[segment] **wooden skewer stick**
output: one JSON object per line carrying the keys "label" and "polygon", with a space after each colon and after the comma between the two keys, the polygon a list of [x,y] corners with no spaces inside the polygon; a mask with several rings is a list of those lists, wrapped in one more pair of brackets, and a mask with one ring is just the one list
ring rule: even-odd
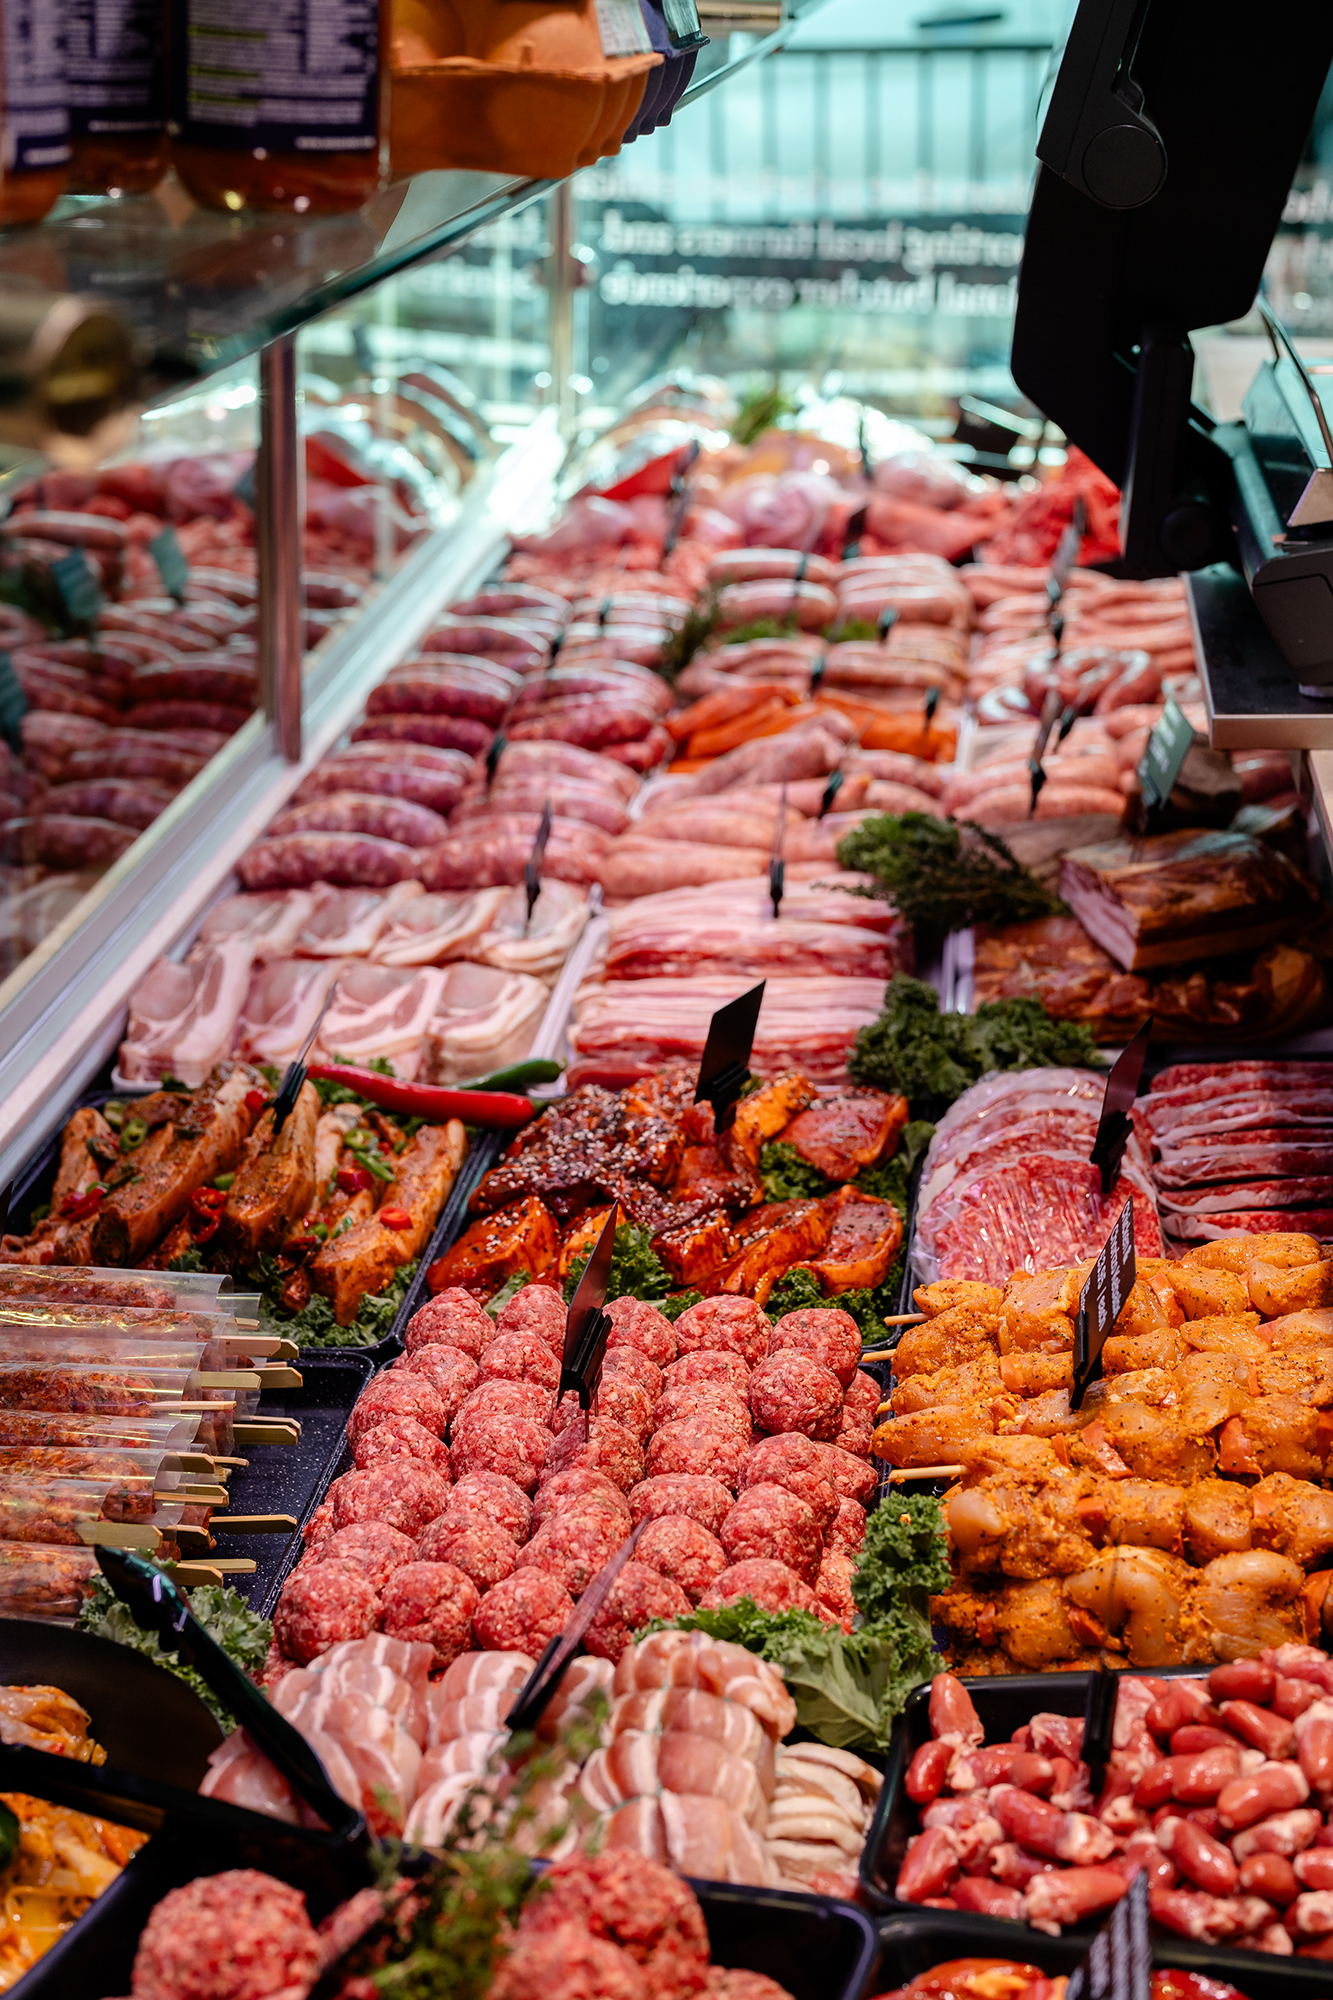
{"label": "wooden skewer stick", "polygon": [[962,1464],[939,1464],[920,1467],[913,1467],[894,1469],[889,1474],[889,1484],[901,1484],[918,1480],[962,1477],[966,1469]]}
{"label": "wooden skewer stick", "polygon": [[218,1533],[234,1534],[253,1533],[284,1533],[290,1535],[296,1533],[297,1523],[293,1516],[282,1514],[231,1515],[226,1513],[214,1512],[212,1527]]}
{"label": "wooden skewer stick", "polygon": [[907,1313],[891,1316],[884,1316],[882,1323],[886,1326],[901,1326],[922,1323],[930,1316],[923,1313]]}
{"label": "wooden skewer stick", "polygon": [[861,1361],[891,1360],[895,1350],[888,1348],[876,1350],[862,1350]]}
{"label": "wooden skewer stick", "polygon": [[103,1546],[151,1550],[156,1549],[162,1541],[161,1531],[153,1525],[90,1520],[78,1522],[75,1527],[80,1540],[86,1546]]}
{"label": "wooden skewer stick", "polygon": [[217,1565],[201,1562],[181,1561],[168,1566],[174,1579],[185,1587],[194,1587],[200,1585],[222,1585],[223,1573]]}

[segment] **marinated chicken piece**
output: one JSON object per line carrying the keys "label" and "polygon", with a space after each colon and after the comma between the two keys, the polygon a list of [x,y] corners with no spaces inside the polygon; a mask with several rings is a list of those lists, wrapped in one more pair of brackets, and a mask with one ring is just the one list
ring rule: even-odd
{"label": "marinated chicken piece", "polygon": [[952,1404],[978,1403],[1014,1387],[1002,1376],[1001,1365],[988,1349],[971,1362],[937,1371],[933,1374],[918,1374],[896,1382],[889,1405],[895,1415],[904,1415]]}
{"label": "marinated chicken piece", "polygon": [[835,1294],[858,1287],[875,1288],[885,1281],[903,1242],[902,1218],[894,1205],[844,1185],[821,1204],[832,1228],[827,1247],[810,1265],[826,1293]]}
{"label": "marinated chicken piece", "polygon": [[0,1257],[9,1262],[87,1263],[90,1250],[94,1216],[64,1215],[62,1211],[105,1179],[109,1164],[119,1160],[117,1136],[100,1112],[91,1106],[75,1110],[63,1131],[57,1172],[48,1215],[27,1236],[7,1235],[0,1237]]}
{"label": "marinated chicken piece", "polygon": [[535,1277],[547,1272],[559,1256],[559,1238],[554,1217],[534,1194],[475,1222],[446,1254],[430,1266],[429,1281],[433,1293],[457,1287],[487,1298],[512,1276],[521,1271]]}
{"label": "marinated chicken piece", "polygon": [[1131,1664],[1150,1667],[1181,1663],[1186,1656],[1181,1617],[1196,1574],[1182,1561],[1158,1549],[1109,1549],[1098,1554],[1085,1570],[1065,1580],[1062,1590],[1069,1605],[1091,1615],[1103,1632],[1118,1637]]}
{"label": "marinated chicken piece", "polygon": [[1182,1264],[1216,1270],[1226,1270],[1243,1277],[1253,1263],[1262,1262],[1282,1268],[1293,1268],[1321,1262],[1322,1251],[1317,1239],[1307,1234],[1273,1231],[1220,1239],[1194,1247],[1178,1261]]}
{"label": "marinated chicken piece", "polygon": [[1001,1353],[1024,1352],[1058,1353],[1073,1350],[1073,1318],[1087,1273],[1083,1266],[1074,1269],[1015,1274],[1006,1288],[999,1314],[999,1347]]}
{"label": "marinated chicken piece", "polygon": [[1157,1331],[1132,1338],[1115,1335],[1108,1337],[1103,1346],[1102,1361],[1104,1374],[1109,1377],[1118,1373],[1154,1368],[1170,1369],[1176,1366],[1185,1350],[1181,1335],[1173,1328],[1163,1327]]}
{"label": "marinated chicken piece", "polygon": [[721,1140],[710,1138],[684,1145],[671,1189],[673,1200],[705,1202],[709,1208],[721,1207],[739,1212],[749,1209],[762,1198],[762,1185],[755,1166],[729,1143],[730,1135],[723,1135]]}
{"label": "marinated chicken piece", "polygon": [[735,1247],[735,1233],[732,1222],[725,1213],[718,1212],[705,1217],[693,1226],[663,1230],[652,1239],[652,1246],[674,1280],[683,1287],[694,1287],[710,1272],[716,1270],[732,1253]]}
{"label": "marinated chicken piece", "polygon": [[1032,1482],[1010,1473],[991,1475],[952,1494],[945,1509],[949,1530],[963,1573],[997,1570],[1014,1579],[1031,1580],[1077,1572],[1093,1558],[1097,1546],[1085,1528],[1081,1509],[1094,1485],[1085,1476],[1061,1471]]}
{"label": "marinated chicken piece", "polygon": [[897,1344],[894,1357],[894,1371],[899,1380],[917,1373],[932,1373],[943,1367],[960,1365],[997,1349],[999,1325],[998,1313],[983,1306],[960,1302],[918,1326],[908,1328]]}
{"label": "marinated chicken piece", "polygon": [[1283,1554],[1307,1569],[1315,1568],[1333,1553],[1333,1495],[1301,1479],[1281,1473],[1269,1474],[1247,1493],[1253,1512],[1253,1538],[1256,1545]]}
{"label": "marinated chicken piece", "polygon": [[[988,1403],[942,1407],[895,1418],[877,1428],[872,1439],[872,1453],[897,1468],[956,1463],[965,1445],[987,1430],[994,1432],[997,1422],[995,1407]],[[1003,1398],[994,1401],[1002,1406]]]}
{"label": "marinated chicken piece", "polygon": [[1002,1386],[1012,1394],[1032,1398],[1039,1397],[1050,1391],[1072,1388],[1072,1354],[1044,1354],[1016,1353],[1003,1356],[998,1365]]}
{"label": "marinated chicken piece", "polygon": [[701,1283],[705,1294],[736,1293],[755,1298],[762,1308],[776,1280],[794,1265],[803,1264],[829,1244],[830,1224],[822,1202],[796,1200],[762,1205],[745,1216],[737,1231],[741,1246],[733,1257]]}
{"label": "marinated chicken piece", "polygon": [[246,1097],[264,1084],[261,1075],[246,1064],[220,1064],[191,1096],[184,1120],[161,1128],[165,1142],[155,1158],[144,1157],[160,1137],[154,1133],[139,1151],[139,1178],[109,1195],[98,1213],[92,1235],[93,1260],[100,1265],[137,1264],[158,1239],[183,1216],[194,1191],[237,1166],[257,1113]]}
{"label": "marinated chicken piece", "polygon": [[1182,1517],[1184,1552],[1191,1563],[1201,1566],[1218,1556],[1248,1549],[1252,1544],[1254,1525],[1254,1504],[1251,1490],[1235,1482],[1214,1478],[1203,1478],[1184,1489]]}
{"label": "marinated chicken piece", "polygon": [[783,1132],[783,1140],[833,1182],[849,1182],[861,1169],[896,1151],[898,1136],[908,1119],[908,1099],[869,1089],[860,1089],[822,1098],[796,1116]]}
{"label": "marinated chicken piece", "polygon": [[315,1194],[315,1143],[321,1105],[313,1083],[305,1082],[280,1132],[274,1137],[274,1109],[265,1110],[249,1140],[245,1158],[228,1193],[219,1231],[219,1248],[229,1261],[249,1265],[258,1254],[274,1252],[311,1205]]}
{"label": "marinated chicken piece", "polygon": [[[1262,1648],[1302,1640],[1304,1632],[1300,1593],[1305,1579],[1299,1563],[1270,1550],[1254,1549],[1217,1557],[1202,1570],[1179,1623],[1189,1658],[1224,1661],[1251,1657]],[[1134,1664],[1152,1664],[1148,1659],[1131,1659]]]}
{"label": "marinated chicken piece", "polygon": [[522,1130],[499,1163],[482,1181],[470,1203],[472,1214],[488,1214],[530,1194],[540,1198],[560,1222],[567,1222],[589,1206],[619,1197],[626,1178],[645,1181],[657,1189],[670,1186],[681,1158],[681,1138],[674,1122],[631,1108],[616,1092],[586,1085],[571,1092]]}
{"label": "marinated chicken piece", "polygon": [[442,1126],[425,1125],[409,1140],[397,1160],[395,1178],[387,1186],[376,1214],[358,1223],[345,1234],[322,1245],[308,1266],[312,1287],[332,1301],[338,1325],[348,1325],[367,1291],[380,1291],[395,1271],[420,1254],[448,1195],[466,1149],[466,1136],[461,1122],[452,1119]]}
{"label": "marinated chicken piece", "polygon": [[1002,1288],[979,1282],[953,1279],[944,1279],[915,1289],[913,1296],[915,1309],[933,1318],[960,1306],[970,1307],[983,1314],[997,1314],[1005,1296]]}
{"label": "marinated chicken piece", "polygon": [[813,1085],[798,1072],[790,1072],[760,1086],[738,1105],[731,1135],[735,1146],[757,1167],[762,1142],[780,1134],[790,1142],[793,1121],[798,1124],[814,1098]]}

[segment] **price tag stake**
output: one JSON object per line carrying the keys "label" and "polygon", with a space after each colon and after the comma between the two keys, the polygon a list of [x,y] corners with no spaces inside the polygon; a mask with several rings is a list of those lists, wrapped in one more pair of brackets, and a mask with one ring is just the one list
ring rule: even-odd
{"label": "price tag stake", "polygon": [[507,745],[507,738],[501,730],[494,737],[486,756],[486,789],[489,790],[495,779],[497,767]]}
{"label": "price tag stake", "polygon": [[296,1059],[289,1065],[273,1107],[273,1139],[277,1138],[294,1108],[307,1076],[307,1060],[337,991],[338,982],[335,978],[316,1019]]}
{"label": "price tag stake", "polygon": [[527,909],[524,930],[526,936],[541,889],[541,873],[552,824],[552,806],[549,795],[545,802],[539,826],[530,855],[525,865],[524,880]]}
{"label": "price tag stake", "polygon": [[774,919],[779,917],[785,882],[785,863],[783,856],[787,814],[787,785],[785,780],[781,788],[780,799],[775,821],[769,868],[769,887]]}
{"label": "price tag stake", "polygon": [[549,1642],[510,1709],[505,1723],[511,1734],[534,1730],[557,1691],[565,1671],[626,1562],[630,1560],[647,1520],[640,1523],[583,1592],[573,1616],[564,1631]]}
{"label": "price tag stake", "polygon": [[1132,1200],[1126,1200],[1106,1243],[1085,1283],[1075,1318],[1075,1337],[1070,1407],[1079,1410],[1091,1384],[1102,1375],[1102,1350],[1137,1276]]}
{"label": "price tag stake", "polygon": [[607,1341],[613,1323],[603,1309],[614,1250],[615,1233],[619,1217],[619,1204],[615,1202],[582,1274],[568,1310],[565,1340],[557,1402],[570,1390],[577,1394],[582,1411],[588,1412],[597,1393]]}
{"label": "price tag stake", "polygon": [[1151,1014],[1117,1059],[1109,1075],[1090,1160],[1100,1170],[1102,1195],[1109,1195],[1115,1183],[1132,1128],[1131,1110],[1138,1093],[1154,1021]]}
{"label": "price tag stake", "polygon": [[749,1073],[749,1064],[766,982],[761,982],[744,995],[713,1013],[700,1067],[694,1102],[709,1101],[713,1107],[715,1132],[729,1131],[735,1119],[735,1108]]}

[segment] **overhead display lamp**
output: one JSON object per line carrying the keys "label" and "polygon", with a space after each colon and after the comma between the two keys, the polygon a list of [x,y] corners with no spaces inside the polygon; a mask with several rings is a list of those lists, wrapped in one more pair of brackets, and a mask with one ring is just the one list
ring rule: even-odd
{"label": "overhead display lamp", "polygon": [[1333,55],[1333,8],[1306,10],[1298,33],[1256,32],[1246,16],[1199,0],[1080,0],[1052,85],[1037,147],[1038,168],[1019,283],[1011,363],[1016,384],[1121,490],[1121,559],[1103,567],[1128,578],[1184,572],[1201,646],[1214,743],[1333,746],[1333,427],[1321,394],[1333,371],[1305,365],[1267,301],[1259,301],[1272,348],[1245,397],[1241,422],[1217,423],[1194,403],[1192,331],[1238,322],[1251,312]]}

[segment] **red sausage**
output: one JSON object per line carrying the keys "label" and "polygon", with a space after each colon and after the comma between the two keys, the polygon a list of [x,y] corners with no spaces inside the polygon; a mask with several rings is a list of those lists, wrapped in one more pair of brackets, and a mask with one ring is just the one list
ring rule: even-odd
{"label": "red sausage", "polygon": [[1047,1798],[1054,1787],[1056,1778],[1056,1766],[1052,1761],[1030,1752],[1021,1752],[1014,1760],[1009,1768],[1008,1779],[1013,1785],[1036,1796]]}
{"label": "red sausage", "polygon": [[1312,1848],[1297,1855],[1291,1865],[1296,1878],[1303,1889],[1328,1891],[1333,1889],[1333,1848]]}
{"label": "red sausage", "polygon": [[1230,1831],[1243,1829],[1272,1814],[1281,1813],[1303,1804],[1310,1794],[1310,1787],[1298,1764],[1292,1762],[1264,1763],[1256,1770],[1225,1785],[1217,1796],[1217,1807],[1222,1827]]}
{"label": "red sausage", "polygon": [[1231,1662],[1215,1667],[1208,1676],[1207,1685],[1210,1696],[1218,1704],[1231,1700],[1239,1700],[1249,1703],[1269,1704],[1274,1693],[1277,1677],[1273,1667],[1256,1658]]}
{"label": "red sausage", "polygon": [[905,1782],[908,1797],[918,1804],[929,1804],[937,1798],[942,1790],[950,1762],[954,1753],[951,1745],[943,1742],[932,1741],[922,1745],[914,1755],[909,1766]]}
{"label": "red sausage", "polygon": [[1204,1682],[1182,1679],[1171,1682],[1164,1693],[1151,1703],[1145,1713],[1146,1726],[1157,1736],[1167,1738],[1184,1723],[1196,1719],[1200,1711],[1211,1704]]}
{"label": "red sausage", "polygon": [[1293,1721],[1320,1698],[1318,1689],[1308,1681],[1278,1676],[1271,1706],[1277,1714]]}
{"label": "red sausage", "polygon": [[1241,1863],[1238,1873],[1239,1886],[1243,1892],[1260,1896],[1282,1909],[1297,1896],[1301,1886],[1291,1861],[1277,1854],[1260,1852],[1249,1856]]}
{"label": "red sausage", "polygon": [[989,1916],[1017,1920],[1023,1916],[1023,1894],[1019,1889],[982,1877],[963,1875],[954,1886],[953,1899],[956,1907]]}
{"label": "red sausage", "polygon": [[929,1718],[932,1735],[937,1741],[947,1742],[959,1747],[979,1747],[984,1743],[985,1732],[970,1695],[955,1676],[943,1674],[933,1677],[929,1699]]}
{"label": "red sausage", "polygon": [[1235,1737],[1227,1731],[1208,1724],[1187,1723],[1175,1730],[1170,1737],[1170,1748],[1173,1756],[1190,1756],[1208,1749],[1234,1745]]}
{"label": "red sausage", "polygon": [[[1295,1745],[1295,1731],[1291,1722],[1248,1699],[1240,1698],[1224,1700],[1221,1710],[1228,1727],[1247,1744],[1262,1751],[1269,1760],[1280,1761],[1292,1756]],[[1253,1661],[1234,1664],[1258,1664]]]}
{"label": "red sausage", "polygon": [[928,1829],[910,1842],[898,1875],[895,1892],[898,1899],[918,1903],[943,1894],[957,1881],[960,1873],[956,1842],[948,1830],[942,1827]]}
{"label": "red sausage", "polygon": [[1187,1820],[1176,1818],[1166,1820],[1157,1831],[1157,1843],[1187,1879],[1198,1887],[1220,1896],[1230,1895],[1236,1887],[1238,1878],[1236,1863],[1224,1845]]}
{"label": "red sausage", "polygon": [[[1174,1797],[1184,1805],[1201,1805],[1213,1803],[1226,1787],[1239,1778],[1241,1770],[1241,1751],[1238,1745],[1212,1747],[1188,1757],[1174,1757],[1170,1759]],[[1279,1809],[1274,1806],[1263,1808],[1268,1811]]]}

